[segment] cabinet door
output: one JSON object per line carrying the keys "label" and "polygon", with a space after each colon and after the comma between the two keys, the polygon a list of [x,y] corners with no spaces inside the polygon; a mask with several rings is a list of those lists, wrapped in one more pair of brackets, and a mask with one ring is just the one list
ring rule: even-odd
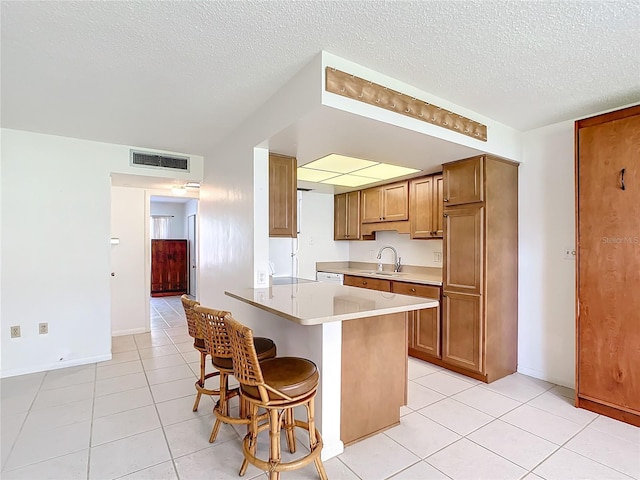
{"label": "cabinet door", "polygon": [[346,193],[347,198],[346,209],[346,234],[348,239],[351,240],[360,239],[360,191]]}
{"label": "cabinet door", "polygon": [[443,202],[447,206],[479,202],[484,200],[483,191],[484,184],[483,173],[483,156],[468,159],[443,165],[444,189],[444,195]]}
{"label": "cabinet door", "polygon": [[374,223],[382,221],[382,193],[380,187],[368,189],[361,191],[361,223]]}
{"label": "cabinet door", "polygon": [[168,264],[168,284],[166,290],[171,291],[182,292],[187,290],[187,255],[186,240],[176,240],[169,243],[168,254],[169,261]]}
{"label": "cabinet door", "polygon": [[[411,312],[409,318],[410,328],[409,347],[432,356],[440,358],[440,305],[438,307]],[[441,292],[440,287],[402,282],[393,281],[392,286],[392,291],[396,293],[413,296],[436,299],[440,302]]]}
{"label": "cabinet door", "polygon": [[442,350],[442,360],[450,364],[459,366],[475,372],[482,372],[483,368],[482,341],[483,336],[481,304],[481,296],[445,292],[443,294]]}
{"label": "cabinet door", "polygon": [[409,216],[408,191],[408,181],[384,186],[381,187],[382,197],[382,221],[399,221],[408,220]]}
{"label": "cabinet door", "polygon": [[334,240],[346,240],[347,238],[348,208],[348,199],[347,194],[339,194],[334,196]]}
{"label": "cabinet door", "polygon": [[297,235],[297,206],[296,159],[292,157],[288,157],[274,154],[269,154],[269,235],[272,237],[288,237],[295,238]]}
{"label": "cabinet door", "polygon": [[167,269],[167,256],[164,250],[165,241],[159,240],[152,240],[151,267],[151,292],[154,293],[164,291],[166,282],[164,276]]}
{"label": "cabinet door", "polygon": [[[577,394],[581,398],[640,415],[640,241],[640,107],[632,108],[577,122],[578,147],[577,160],[578,193],[577,197],[578,219],[578,282],[577,351],[578,355]],[[615,418],[624,419],[626,414],[617,413]]]}
{"label": "cabinet door", "polygon": [[443,291],[456,291],[461,293],[480,294],[482,286],[483,225],[483,206],[477,205],[475,206],[446,208],[444,215],[444,234],[443,251],[444,255],[443,278]]}
{"label": "cabinet door", "polygon": [[433,219],[432,227],[433,231],[432,233],[435,238],[443,238],[443,204],[444,184],[443,175],[437,175],[433,177],[432,217]]}
{"label": "cabinet door", "polygon": [[410,199],[410,215],[409,215],[411,227],[410,232],[412,239],[427,238],[432,238],[434,230],[433,226],[434,222],[433,214],[435,209],[432,206],[434,181],[434,177],[429,176],[412,180],[410,183],[409,195]]}
{"label": "cabinet door", "polygon": [[353,286],[386,292],[391,292],[391,282],[388,280],[375,279],[363,277],[348,275],[344,276],[343,284],[349,286]]}

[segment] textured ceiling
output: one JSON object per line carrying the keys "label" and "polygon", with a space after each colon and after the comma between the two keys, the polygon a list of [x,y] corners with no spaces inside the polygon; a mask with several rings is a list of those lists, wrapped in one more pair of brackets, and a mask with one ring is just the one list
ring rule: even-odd
{"label": "textured ceiling", "polygon": [[2,127],[205,155],[211,145],[219,141],[287,81],[322,49],[403,81],[520,130],[525,130],[640,101],[640,1],[606,1],[544,1],[378,1],[274,2],[269,1],[199,2],[2,2],[1,93]]}

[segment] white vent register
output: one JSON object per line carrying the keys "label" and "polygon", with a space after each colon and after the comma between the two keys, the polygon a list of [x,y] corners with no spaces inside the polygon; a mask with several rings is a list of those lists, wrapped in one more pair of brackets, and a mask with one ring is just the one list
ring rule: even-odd
{"label": "white vent register", "polygon": [[189,172],[189,166],[190,158],[183,156],[169,155],[150,152],[146,152],[130,150],[130,164],[133,166],[138,166],[157,169],[170,170],[178,170],[186,172]]}

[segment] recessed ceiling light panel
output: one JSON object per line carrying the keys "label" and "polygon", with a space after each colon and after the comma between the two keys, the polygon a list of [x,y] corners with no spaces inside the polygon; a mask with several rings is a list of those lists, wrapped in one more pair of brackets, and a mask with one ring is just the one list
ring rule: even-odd
{"label": "recessed ceiling light panel", "polygon": [[421,170],[387,164],[382,163],[354,172],[360,175],[378,179],[380,180],[384,180],[419,172]]}
{"label": "recessed ceiling light panel", "polygon": [[347,174],[345,174],[326,180],[320,183],[349,187],[356,187],[369,184],[378,181],[378,179],[359,176]]}
{"label": "recessed ceiling light panel", "polygon": [[308,168],[304,167],[299,167],[297,170],[297,179],[301,181],[317,182],[321,182],[325,180],[329,179],[338,175],[337,173],[318,170]]}
{"label": "recessed ceiling light panel", "polygon": [[357,158],[334,154],[330,154],[303,166],[303,167],[333,172],[341,174],[349,173],[361,169],[378,164],[372,161]]}

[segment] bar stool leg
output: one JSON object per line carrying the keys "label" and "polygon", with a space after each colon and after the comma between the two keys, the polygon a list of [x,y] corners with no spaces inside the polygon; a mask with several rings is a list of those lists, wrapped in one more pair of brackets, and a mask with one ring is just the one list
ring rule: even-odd
{"label": "bar stool leg", "polygon": [[[226,398],[228,382],[228,375],[224,371],[220,371],[220,390],[219,399],[218,403],[214,409],[219,409],[221,414],[227,416],[227,400]],[[222,422],[217,416],[210,436],[209,443],[213,443],[216,439]]]}
{"label": "bar stool leg", "polygon": [[296,451],[295,433],[294,429],[295,425],[294,418],[294,408],[287,408],[283,417],[284,419],[284,425],[286,432],[287,439],[287,443],[290,453],[295,453]]}
{"label": "bar stool leg", "polygon": [[[315,395],[304,405],[307,409],[309,430],[309,435],[310,449],[313,450],[317,443],[314,413]],[[314,463],[321,480],[328,480],[328,478],[321,459],[320,455],[314,459]]]}
{"label": "bar stool leg", "polygon": [[[199,383],[200,387],[204,388],[206,375],[205,371],[206,367],[206,352],[200,352],[200,376]],[[193,409],[194,412],[197,411],[202,394],[201,390],[198,390]]]}
{"label": "bar stool leg", "polygon": [[[249,450],[251,455],[255,456],[257,448],[258,415],[258,405],[248,402],[246,403],[249,408],[250,422],[248,426],[249,430],[247,434],[250,438],[249,445]],[[246,472],[249,463],[245,456],[239,472],[239,476],[243,476]]]}
{"label": "bar stool leg", "polygon": [[279,465],[281,458],[280,435],[280,428],[281,424],[278,409],[274,408],[269,410],[270,434],[270,457],[269,461],[271,468],[269,472],[269,480],[279,480],[280,476],[280,472],[271,469]]}

